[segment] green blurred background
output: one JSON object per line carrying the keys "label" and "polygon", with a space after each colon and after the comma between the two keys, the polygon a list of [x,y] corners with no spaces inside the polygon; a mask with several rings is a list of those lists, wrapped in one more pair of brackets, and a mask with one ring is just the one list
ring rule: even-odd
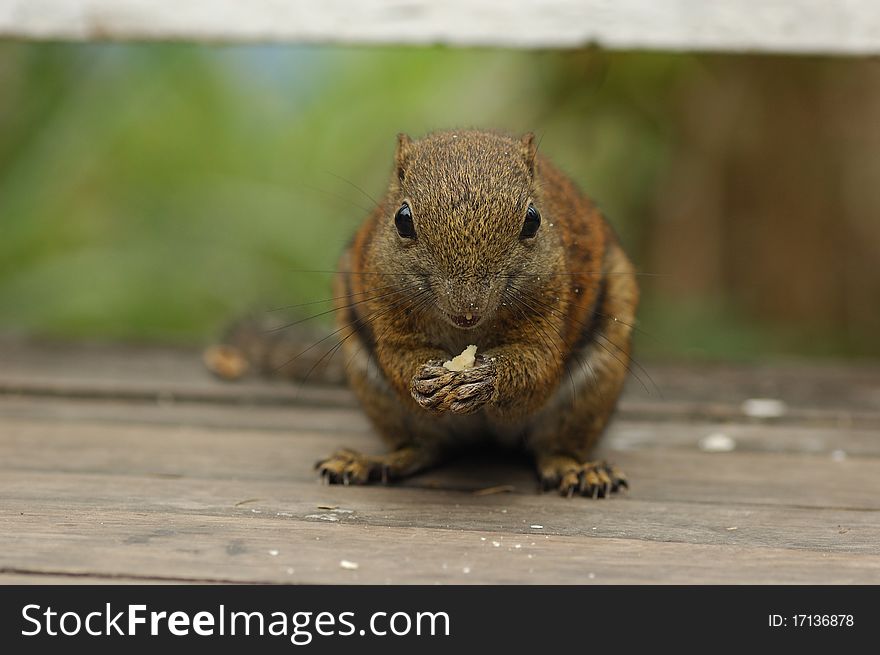
{"label": "green blurred background", "polygon": [[371,48],[33,44],[0,42],[0,330],[52,337],[202,343],[216,335],[231,318],[251,310],[329,298],[330,274],[309,271],[333,269],[338,252],[386,184],[397,131],[418,135],[443,127],[478,126],[539,134],[542,147],[601,204],[643,274],[639,351],[647,357],[752,359],[794,356],[880,357],[880,62],[875,60],[635,53]]}

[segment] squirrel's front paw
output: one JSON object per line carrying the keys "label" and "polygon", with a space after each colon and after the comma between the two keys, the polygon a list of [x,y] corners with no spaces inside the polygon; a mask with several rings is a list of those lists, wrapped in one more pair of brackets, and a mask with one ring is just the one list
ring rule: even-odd
{"label": "squirrel's front paw", "polygon": [[410,390],[412,396],[420,406],[430,411],[438,413],[448,411],[459,414],[471,414],[491,400],[495,393],[496,368],[493,359],[478,356],[474,367],[462,371],[452,372],[443,367],[442,362],[435,360],[423,365],[411,381]]}

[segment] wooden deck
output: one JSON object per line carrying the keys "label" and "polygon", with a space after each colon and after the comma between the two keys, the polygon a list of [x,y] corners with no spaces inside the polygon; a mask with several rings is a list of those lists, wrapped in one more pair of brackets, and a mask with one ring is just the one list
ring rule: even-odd
{"label": "wooden deck", "polygon": [[[807,366],[763,367],[648,365],[662,398],[631,382],[602,453],[625,469],[633,484],[627,495],[601,501],[537,493],[535,479],[525,461],[483,454],[392,487],[341,487],[320,485],[311,464],[340,445],[377,453],[381,447],[346,389],[257,381],[229,384],[212,380],[193,351],[112,346],[55,346],[0,339],[0,583],[33,582],[523,583],[880,583],[880,367]],[[782,399],[787,407],[782,417],[756,418],[745,415],[742,402],[755,397]],[[700,440],[716,432],[735,440],[733,452],[707,452]],[[513,491],[480,494],[502,484]]]}

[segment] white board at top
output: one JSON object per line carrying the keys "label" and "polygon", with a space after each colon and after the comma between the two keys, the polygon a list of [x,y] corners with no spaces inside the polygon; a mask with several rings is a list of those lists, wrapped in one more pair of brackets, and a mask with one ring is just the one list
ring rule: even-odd
{"label": "white board at top", "polygon": [[612,49],[648,49],[652,50],[859,54],[880,53],[880,0],[0,0],[0,37],[83,40],[174,40],[224,42],[271,42],[361,44],[443,44],[455,46],[497,46],[523,48],[569,48],[593,44]]}

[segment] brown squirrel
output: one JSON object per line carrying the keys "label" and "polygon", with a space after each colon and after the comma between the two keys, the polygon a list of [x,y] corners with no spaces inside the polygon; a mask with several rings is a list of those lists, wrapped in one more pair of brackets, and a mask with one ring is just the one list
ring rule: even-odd
{"label": "brown squirrel", "polygon": [[[347,378],[375,427],[391,448],[387,455],[370,456],[342,449],[316,465],[325,480],[332,483],[365,483],[405,477],[438,463],[451,451],[488,438],[522,446],[533,454],[544,489],[556,487],[563,495],[605,496],[628,485],[622,472],[604,463],[588,460],[616,405],[629,366],[631,333],[639,295],[634,270],[600,211],[538,149],[531,133],[519,139],[484,131],[437,132],[418,141],[399,135],[394,172],[386,195],[368,217],[341,258],[335,280],[335,313]],[[234,326],[223,344],[205,352],[206,365],[222,378],[237,378],[250,368],[302,379],[317,365],[300,357],[328,337],[315,341],[314,334],[268,330],[262,321],[245,321]],[[479,346],[473,367],[458,372],[443,367],[443,360],[470,345]],[[340,379],[344,373],[338,367],[324,370],[323,378]]]}
{"label": "brown squirrel", "polygon": [[[564,495],[605,496],[628,484],[619,469],[588,459],[615,408],[629,365],[631,332],[639,296],[634,270],[601,212],[538,150],[532,133],[518,139],[487,131],[439,131],[417,141],[399,134],[394,169],[387,192],[363,224],[341,258],[335,281],[336,313],[349,382],[373,424],[392,451],[377,457],[342,449],[316,465],[322,476],[331,483],[364,483],[402,478],[439,463],[450,450],[487,437],[521,445],[533,454],[543,488],[556,488]],[[473,368],[450,372],[441,363],[470,344],[480,348]]]}

